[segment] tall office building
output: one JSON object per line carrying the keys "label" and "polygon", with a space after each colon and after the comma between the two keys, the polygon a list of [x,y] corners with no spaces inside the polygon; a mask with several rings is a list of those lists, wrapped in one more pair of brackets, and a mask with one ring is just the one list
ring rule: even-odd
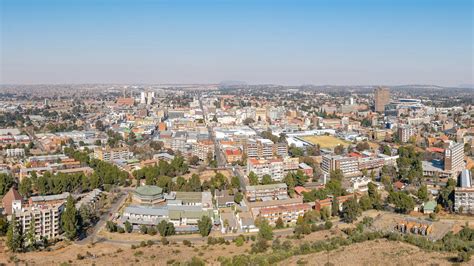
{"label": "tall office building", "polygon": [[447,143],[445,150],[444,157],[445,155],[444,162],[444,170],[449,171],[461,171],[464,167],[464,145],[461,143],[457,143],[453,141],[451,141]]}
{"label": "tall office building", "polygon": [[376,88],[374,92],[375,104],[375,111],[383,113],[387,104],[389,104],[390,100],[390,92],[388,88],[384,88],[381,87],[377,88]]}

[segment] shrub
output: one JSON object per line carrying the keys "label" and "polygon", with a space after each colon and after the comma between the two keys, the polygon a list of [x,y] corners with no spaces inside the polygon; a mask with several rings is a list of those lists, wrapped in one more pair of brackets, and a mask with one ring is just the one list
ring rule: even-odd
{"label": "shrub", "polygon": [[168,245],[169,243],[169,242],[166,237],[162,237],[161,239],[161,243],[164,245]]}
{"label": "shrub", "polygon": [[239,236],[235,239],[234,239],[236,246],[240,247],[241,246],[244,244],[244,238],[241,236]]}
{"label": "shrub", "polygon": [[150,227],[148,228],[147,229],[147,234],[151,235],[152,236],[156,235],[157,233],[157,231],[155,227]]}
{"label": "shrub", "polygon": [[186,246],[191,247],[192,243],[188,240],[183,240],[183,244]]}
{"label": "shrub", "polygon": [[328,220],[328,221],[325,222],[324,226],[326,230],[331,229],[333,225],[333,223],[332,222]]}

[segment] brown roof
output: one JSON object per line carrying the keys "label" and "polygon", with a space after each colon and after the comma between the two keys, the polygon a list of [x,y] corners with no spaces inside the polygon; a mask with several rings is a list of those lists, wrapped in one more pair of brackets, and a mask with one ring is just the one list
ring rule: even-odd
{"label": "brown roof", "polygon": [[16,190],[12,187],[5,195],[2,200],[3,205],[5,212],[7,215],[11,215],[12,213],[12,202],[15,200],[21,200],[23,199],[21,195],[19,194],[17,190]]}

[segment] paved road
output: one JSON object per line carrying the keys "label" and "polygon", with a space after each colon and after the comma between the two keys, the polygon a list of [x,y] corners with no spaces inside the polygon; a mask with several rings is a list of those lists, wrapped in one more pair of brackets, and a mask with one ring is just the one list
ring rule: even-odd
{"label": "paved road", "polygon": [[83,239],[75,242],[78,244],[82,245],[90,243],[91,241],[95,241],[98,233],[102,228],[110,217],[109,214],[112,213],[112,214],[116,213],[123,204],[128,195],[128,192],[131,191],[131,188],[126,188],[121,190],[122,195],[114,202],[109,210],[109,211],[103,214],[95,225],[92,233],[88,235]]}

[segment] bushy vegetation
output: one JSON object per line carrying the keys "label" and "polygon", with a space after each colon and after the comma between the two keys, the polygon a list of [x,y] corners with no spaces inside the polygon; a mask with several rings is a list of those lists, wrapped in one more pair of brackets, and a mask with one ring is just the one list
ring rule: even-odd
{"label": "bushy vegetation", "polygon": [[366,219],[354,229],[346,232],[349,236],[345,237],[336,237],[326,240],[321,240],[310,242],[304,242],[297,246],[292,247],[290,242],[285,241],[282,245],[279,241],[274,241],[272,248],[272,252],[263,254],[256,253],[236,255],[232,257],[219,257],[218,260],[222,265],[273,265],[286,259],[293,256],[329,251],[353,244],[378,239],[386,239],[390,241],[399,241],[411,244],[428,251],[436,251],[459,252],[455,260],[464,262],[469,260],[474,251],[474,229],[471,229],[466,226],[461,231],[456,234],[449,233],[440,240],[433,242],[424,237],[410,234],[405,235],[391,232],[384,233],[367,231],[363,229],[371,224],[371,219]]}

